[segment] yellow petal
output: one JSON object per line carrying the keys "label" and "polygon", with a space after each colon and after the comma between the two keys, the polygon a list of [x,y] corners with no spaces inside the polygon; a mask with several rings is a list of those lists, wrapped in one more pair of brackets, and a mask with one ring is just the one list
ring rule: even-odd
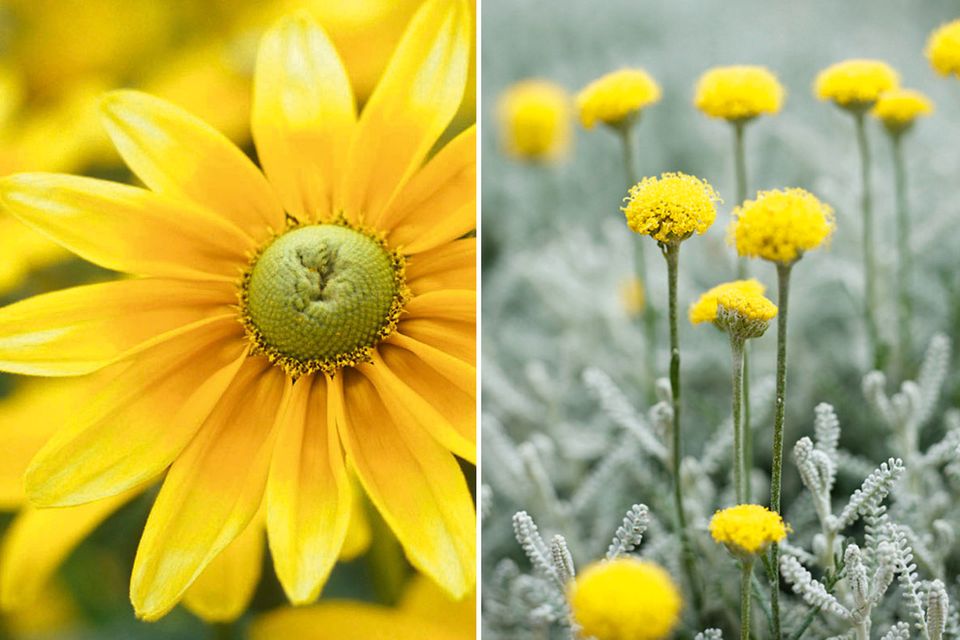
{"label": "yellow petal", "polygon": [[283,19],[264,36],[260,45],[255,74],[252,128],[260,160],[268,177],[279,193],[286,209],[302,221],[329,217],[334,211],[337,182],[342,173],[356,117],[354,98],[348,76],[336,51],[325,32],[304,13]]}
{"label": "yellow petal", "polygon": [[263,357],[248,358],[195,437],[172,465],[147,521],[134,564],[131,581],[131,599],[137,616],[146,620],[157,620],[175,606],[189,586],[211,561],[246,528],[260,507],[268,475],[275,423],[290,386],[289,379]]}
{"label": "yellow petal", "polygon": [[247,526],[245,530],[212,561],[206,567],[184,594],[183,603],[193,613],[207,622],[232,622],[245,612],[253,596],[261,574],[264,545],[264,530],[262,517],[258,516]]}
{"label": "yellow petal", "polygon": [[338,431],[348,455],[366,491],[403,546],[412,564],[433,579],[454,597],[462,597],[473,587],[475,579],[475,513],[466,481],[455,459],[423,430],[393,419],[378,391],[368,379],[355,369],[346,369],[333,379]]}
{"label": "yellow petal", "polygon": [[463,640],[475,638],[475,630],[468,636],[438,624],[427,618],[416,617],[387,607],[352,601],[327,601],[314,607],[279,609],[259,617],[251,626],[250,635],[251,640],[276,640],[282,638],[301,640],[429,640]]}
{"label": "yellow petal", "polygon": [[440,445],[472,463],[476,463],[476,437],[475,420],[476,412],[475,369],[451,356],[447,358],[463,369],[472,370],[473,376],[465,372],[459,377],[471,379],[474,383],[470,389],[463,389],[465,380],[458,380],[459,386],[425,364],[417,355],[393,344],[383,343],[373,357],[373,366],[363,367],[363,372],[378,390],[394,420],[408,424],[411,429],[420,428],[432,435]]}
{"label": "yellow petal", "polygon": [[257,240],[269,237],[271,229],[279,231],[284,228],[285,218],[282,206],[267,181],[246,155],[224,136],[201,120],[171,103],[140,92],[126,90],[112,92],[103,99],[101,106],[107,131],[126,163],[151,190],[177,198],[185,199],[219,214]]}
{"label": "yellow petal", "polygon": [[73,417],[43,448],[31,462],[25,476],[26,491],[34,503],[45,506],[65,506],[79,504],[118,493],[161,473],[190,441],[240,367],[245,357],[245,346],[235,318],[229,317],[202,321],[146,349],[134,359],[120,362],[97,374],[105,381],[99,390],[70,407]]}
{"label": "yellow petal", "polygon": [[378,220],[383,210],[403,185],[418,168],[454,115],[464,92],[471,42],[471,19],[469,5],[463,0],[428,0],[413,17],[384,74],[363,110],[352,145],[344,181],[344,209],[348,216],[368,221]]}
{"label": "yellow petal", "polygon": [[6,533],[0,553],[0,608],[8,609],[28,605],[39,593],[62,562],[77,545],[102,522],[123,505],[144,490],[142,485],[115,496],[80,506],[56,509],[41,509],[30,506],[25,507],[16,518]]}
{"label": "yellow petal", "polygon": [[337,559],[346,535],[352,504],[350,485],[344,466],[343,455],[328,401],[328,385],[325,376],[319,374],[300,378],[294,386],[286,413],[280,418],[267,489],[267,517],[270,546],[277,574],[289,600],[296,604],[306,604],[316,599]]}
{"label": "yellow petal", "polygon": [[0,179],[0,204],[10,213],[85,259],[107,268],[135,274],[175,278],[213,279],[234,282],[248,260],[246,252],[254,248],[253,241],[235,226],[201,208],[138,188],[102,180],[75,176],[36,173],[15,175]]}
{"label": "yellow petal", "polygon": [[0,449],[0,509],[14,509],[26,501],[23,476],[31,459],[63,424],[71,418],[74,408],[89,400],[93,376],[75,378],[44,380],[28,380],[15,386],[11,394],[0,403],[0,440],[4,444]]}
{"label": "yellow petal", "polygon": [[344,561],[350,561],[365,553],[369,549],[372,538],[372,532],[370,522],[366,510],[365,497],[355,478],[351,474],[351,510],[349,518],[349,523],[344,541],[340,551],[339,560]]}
{"label": "yellow petal", "polygon": [[415,295],[442,289],[476,289],[476,238],[464,238],[419,254],[409,259],[406,270],[407,282]]}
{"label": "yellow petal", "polygon": [[473,321],[467,322],[433,318],[421,318],[403,319],[398,327],[398,332],[417,341],[449,354],[469,364],[476,364],[476,325]]}
{"label": "yellow petal", "polygon": [[380,221],[373,223],[376,228],[388,230],[391,245],[403,247],[405,253],[414,254],[437,247],[461,237],[476,227],[476,127],[472,126],[449,143],[416,174],[403,189]]}
{"label": "yellow petal", "polygon": [[147,278],[136,280],[125,280],[82,286],[36,296],[0,309],[0,369],[13,373],[51,376],[84,374],[98,370],[116,359],[129,349],[157,335],[212,316],[229,313],[236,300],[234,287],[226,283]]}
{"label": "yellow petal", "polygon": [[467,597],[455,602],[433,583],[420,575],[415,575],[407,584],[398,606],[401,611],[416,617],[429,620],[441,627],[457,632],[459,638],[474,640],[476,636],[476,600],[472,597]]}
{"label": "yellow petal", "polygon": [[468,323],[476,323],[476,292],[472,290],[442,290],[427,293],[413,297],[405,306],[405,311],[408,319],[429,318]]}

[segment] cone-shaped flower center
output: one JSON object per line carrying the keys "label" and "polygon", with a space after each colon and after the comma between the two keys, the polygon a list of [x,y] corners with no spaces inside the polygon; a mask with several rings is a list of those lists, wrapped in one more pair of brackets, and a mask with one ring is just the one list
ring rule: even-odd
{"label": "cone-shaped flower center", "polygon": [[278,237],[259,254],[243,283],[244,322],[257,350],[263,352],[294,376],[319,370],[330,373],[343,366],[353,365],[369,359],[369,350],[394,329],[405,298],[402,257],[390,252],[381,241],[351,228],[335,224],[322,224],[295,228]]}

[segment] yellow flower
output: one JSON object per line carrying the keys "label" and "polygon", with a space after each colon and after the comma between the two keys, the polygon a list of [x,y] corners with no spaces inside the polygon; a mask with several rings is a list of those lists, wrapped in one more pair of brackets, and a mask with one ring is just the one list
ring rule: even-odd
{"label": "yellow flower", "polygon": [[413,17],[377,87],[358,116],[347,73],[325,32],[304,15],[283,20],[263,37],[257,64],[251,125],[266,179],[241,151],[207,125],[168,103],[137,92],[116,92],[103,101],[107,129],[122,155],[148,189],[71,176],[29,173],[0,179],[0,204],[90,262],[141,277],[38,296],[0,310],[0,369],[32,375],[79,375],[97,372],[99,392],[85,396],[67,424],[34,457],[24,476],[29,497],[40,506],[88,504],[165,478],[141,538],[131,582],[131,598],[138,616],[155,620],[171,609],[206,568],[263,516],[277,573],[290,599],[300,604],[316,598],[343,545],[354,500],[345,458],[415,566],[457,598],[474,588],[475,514],[467,483],[454,455],[475,460],[475,239],[463,237],[475,227],[475,130],[473,126],[427,157],[458,109],[466,80],[471,36],[470,9],[465,1],[429,0]]}
{"label": "yellow flower", "polygon": [[749,120],[763,114],[774,114],[780,112],[785,93],[784,89],[774,74],[764,67],[758,66],[730,66],[710,69],[701,76],[697,85],[694,105],[708,116],[735,121]]}
{"label": "yellow flower", "polygon": [[901,133],[911,126],[917,117],[928,115],[933,112],[933,104],[928,97],[918,91],[907,89],[895,89],[883,93],[870,113],[880,120],[891,133]]}
{"label": "yellow flower", "polygon": [[734,211],[734,219],[730,227],[730,240],[740,256],[757,257],[783,264],[790,264],[800,258],[804,252],[818,247],[830,237],[835,227],[833,209],[802,188],[759,192],[755,200],[748,200]]}
{"label": "yellow flower", "polygon": [[530,79],[513,84],[500,96],[497,110],[499,122],[501,145],[506,153],[518,159],[555,161],[566,155],[571,143],[571,115],[570,98],[562,87],[546,80]]}
{"label": "yellow flower", "polygon": [[339,640],[476,640],[476,606],[472,596],[456,602],[418,575],[409,583],[397,606],[392,608],[368,603],[343,600],[326,600],[315,606],[303,608],[287,607],[270,612],[255,619],[251,626],[250,640],[275,640],[280,637],[301,640],[326,640],[333,637]]}
{"label": "yellow flower", "polygon": [[637,317],[643,312],[646,302],[646,293],[643,281],[634,277],[622,283],[620,289],[620,297],[622,305],[628,316],[633,317]]}
{"label": "yellow flower", "polygon": [[899,74],[891,67],[882,61],[865,59],[851,59],[834,64],[819,73],[815,83],[815,95],[822,100],[831,100],[839,106],[855,110],[863,110],[873,105],[883,92],[896,88],[899,83]]}
{"label": "yellow flower", "polygon": [[734,554],[743,557],[762,553],[773,543],[778,543],[786,537],[788,529],[780,515],[762,506],[753,504],[743,504],[717,511],[710,521],[709,530],[714,540],[724,545]]}
{"label": "yellow flower", "polygon": [[600,640],[658,640],[668,637],[677,625],[682,604],[680,592],[667,572],[655,563],[635,558],[624,557],[613,560],[597,562],[584,569],[568,587],[568,596],[574,619],[582,628],[582,635]]}
{"label": "yellow flower", "polygon": [[696,324],[707,322],[718,322],[719,305],[725,307],[729,310],[738,313],[748,320],[767,322],[776,315],[777,307],[764,297],[765,286],[755,279],[735,281],[721,284],[705,292],[689,309],[689,316],[691,323]]}
{"label": "yellow flower", "polygon": [[621,209],[625,214],[628,225],[634,232],[650,236],[664,244],[682,241],[694,233],[703,234],[714,222],[716,215],[716,203],[721,200],[711,185],[704,180],[682,173],[665,173],[658,177],[648,177],[632,187],[626,200],[626,206]]}
{"label": "yellow flower", "polygon": [[637,68],[626,68],[603,75],[581,90],[577,97],[577,104],[581,122],[585,128],[591,129],[598,121],[611,126],[617,126],[629,121],[636,116],[647,106],[659,101],[661,94],[660,88],[656,82],[645,70]]}
{"label": "yellow flower", "polygon": [[927,43],[926,54],[933,68],[943,76],[952,75],[960,77],[960,18],[941,26],[932,33]]}

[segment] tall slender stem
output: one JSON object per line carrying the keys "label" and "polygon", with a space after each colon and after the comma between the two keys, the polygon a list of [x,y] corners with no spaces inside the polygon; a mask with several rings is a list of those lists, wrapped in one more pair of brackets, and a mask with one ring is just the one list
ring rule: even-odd
{"label": "tall slender stem", "polygon": [[[751,493],[749,475],[749,470],[752,465],[752,430],[750,416],[749,354],[749,349],[745,344],[743,354],[742,419],[743,454],[747,471],[745,481],[745,491],[742,502],[749,502]],[[745,151],[745,136],[746,122],[741,120],[732,122],[734,134],[734,149],[736,193],[736,202],[739,207],[746,199],[747,195],[747,173]],[[748,263],[746,258],[738,257],[737,262],[737,279],[741,280],[748,277]]]}
{"label": "tall slender stem", "polygon": [[731,334],[730,338],[732,358],[732,379],[733,385],[732,398],[732,414],[734,433],[734,480],[737,504],[746,504],[745,479],[745,444],[743,426],[741,422],[742,394],[743,386],[744,340]]}
{"label": "tall slender stem", "polygon": [[743,352],[742,389],[741,405],[742,409],[742,425],[744,468],[744,503],[750,503],[752,499],[751,481],[751,473],[753,462],[753,436],[750,415],[750,386],[749,363],[749,345],[745,343]]}
{"label": "tall slender stem", "polygon": [[672,396],[673,421],[672,438],[672,471],[674,478],[674,497],[677,527],[680,536],[684,566],[693,597],[694,612],[698,615],[701,609],[702,599],[699,584],[696,579],[694,556],[690,541],[683,501],[683,494],[681,472],[682,448],[680,413],[681,390],[679,377],[680,365],[677,300],[679,254],[680,246],[679,241],[662,245],[667,264],[668,278],[668,285],[670,344],[670,380]]}
{"label": "tall slender stem", "polygon": [[912,302],[910,292],[910,276],[912,268],[912,257],[910,251],[910,229],[907,196],[906,170],[903,155],[901,133],[891,133],[891,139],[895,184],[897,215],[897,239],[898,267],[897,271],[898,299],[898,357],[899,371],[903,380],[909,375],[906,371],[912,350],[911,335]]}
{"label": "tall slender stem", "polygon": [[874,247],[873,221],[871,187],[871,169],[870,152],[864,112],[857,112],[855,116],[857,138],[861,167],[861,188],[863,264],[865,281],[864,318],[868,334],[871,367],[882,369],[886,356],[884,347],[881,345],[875,316],[876,300],[876,271]]}
{"label": "tall slender stem", "polygon": [[[785,405],[786,374],[787,366],[787,324],[789,297],[789,282],[792,265],[777,263],[778,287],[778,317],[776,388],[776,397],[771,478],[771,487],[770,504],[773,511],[781,514],[781,492]],[[774,626],[773,632],[774,640],[779,640],[781,636],[779,598],[779,545],[775,542],[771,548],[771,608]]]}
{"label": "tall slender stem", "polygon": [[744,560],[741,564],[740,597],[741,624],[740,629],[740,636],[741,640],[750,640],[751,621],[750,620],[751,596],[751,580],[753,565],[753,560]]}
{"label": "tall slender stem", "polygon": [[[734,151],[735,167],[736,189],[736,204],[739,206],[746,199],[747,189],[747,176],[744,139],[745,123],[741,121],[733,121],[734,139]],[[740,264],[745,265],[746,259],[741,257]]]}
{"label": "tall slender stem", "polygon": [[[634,245],[635,274],[646,292],[642,315],[645,343],[645,352],[647,373],[653,381],[656,377],[656,349],[657,345],[656,332],[656,312],[652,298],[649,294],[649,283],[647,279],[646,262],[644,247],[645,238],[638,235],[631,234]],[[620,136],[628,189],[639,181],[639,176],[636,165],[636,157],[632,140],[633,120],[616,129]],[[649,396],[654,398],[653,384],[649,386]]]}

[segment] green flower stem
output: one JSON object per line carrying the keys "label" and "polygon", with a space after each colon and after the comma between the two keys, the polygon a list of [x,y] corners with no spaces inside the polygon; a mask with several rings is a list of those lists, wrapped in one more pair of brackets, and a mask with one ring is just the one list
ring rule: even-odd
{"label": "green flower stem", "polygon": [[864,317],[869,342],[870,360],[874,368],[882,370],[886,357],[885,349],[880,341],[875,315],[876,301],[876,274],[871,187],[871,165],[869,144],[866,129],[866,120],[864,112],[856,112],[855,116],[857,140],[861,164],[861,176],[862,236],[865,286]]}
{"label": "green flower stem", "polygon": [[732,379],[733,383],[732,400],[732,414],[734,434],[734,479],[737,504],[746,504],[745,479],[746,475],[745,458],[745,447],[744,430],[741,420],[744,356],[744,340],[731,334],[730,338],[732,358]]}
{"label": "green flower stem", "polygon": [[698,616],[702,606],[702,596],[696,576],[694,556],[689,536],[684,508],[681,472],[682,448],[680,413],[681,392],[679,375],[680,367],[680,357],[678,331],[677,292],[680,242],[672,242],[661,246],[667,264],[668,280],[670,343],[670,380],[672,396],[673,421],[672,438],[672,471],[674,479],[674,497],[677,527],[681,543],[684,567],[691,590],[694,610]]}
{"label": "green flower stem", "polygon": [[901,378],[906,379],[907,373],[906,369],[912,352],[911,335],[912,303],[910,293],[910,276],[912,269],[912,257],[910,251],[910,229],[907,196],[907,180],[902,145],[902,135],[898,133],[891,133],[891,141],[893,161],[897,217],[897,239],[898,267],[897,271],[898,301],[898,361]]}
{"label": "green flower stem", "polygon": [[[787,323],[789,296],[789,283],[792,264],[777,263],[778,285],[778,316],[776,390],[776,397],[771,478],[770,504],[773,511],[781,514],[781,494],[785,404],[787,353],[786,345],[787,339]],[[771,610],[773,618],[773,640],[780,640],[781,636],[779,597],[779,545],[775,542],[771,548],[770,576],[771,580]]]}
{"label": "green flower stem", "polygon": [[753,567],[753,560],[744,560],[741,564],[740,597],[740,612],[741,616],[740,633],[741,640],[750,640],[750,631],[751,627],[750,620],[751,596],[751,579]]}
{"label": "green flower stem", "polygon": [[[656,310],[649,292],[644,245],[645,239],[641,236],[633,237],[634,251],[635,272],[645,291],[642,318],[645,341],[646,368],[651,381],[655,380],[657,368],[656,363],[656,348],[657,344],[656,325]],[[629,189],[640,180],[637,170],[634,146],[632,141],[633,119],[617,129],[621,139],[623,155],[623,161]],[[650,384],[650,397],[654,398],[653,385]]]}
{"label": "green flower stem", "polygon": [[[752,465],[752,431],[750,417],[749,350],[745,345],[743,353],[742,420],[743,453],[747,471],[745,482],[744,502],[749,502],[751,491],[749,477],[749,470]],[[736,195],[736,203],[738,207],[747,199],[747,174],[745,154],[745,137],[746,121],[739,120],[732,122],[734,134],[734,148]],[[738,257],[737,262],[737,279],[742,280],[748,278],[748,263],[746,258]]]}
{"label": "green flower stem", "polygon": [[741,402],[742,410],[742,426],[744,469],[744,503],[750,503],[752,499],[751,494],[751,473],[753,462],[753,448],[752,427],[750,418],[749,345],[744,343],[743,356],[742,381],[742,398]]}

